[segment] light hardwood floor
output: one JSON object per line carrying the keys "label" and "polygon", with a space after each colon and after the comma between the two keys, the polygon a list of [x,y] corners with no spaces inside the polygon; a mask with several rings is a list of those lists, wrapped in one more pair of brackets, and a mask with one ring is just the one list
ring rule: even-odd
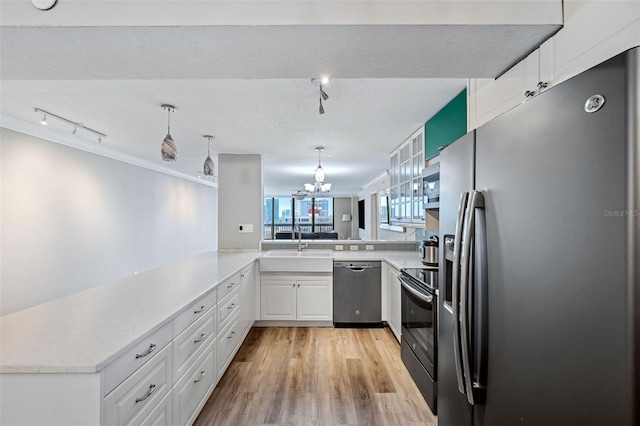
{"label": "light hardwood floor", "polygon": [[382,329],[286,328],[253,328],[195,422],[196,426],[219,425],[436,425],[436,420],[401,361],[399,345],[388,328]]}

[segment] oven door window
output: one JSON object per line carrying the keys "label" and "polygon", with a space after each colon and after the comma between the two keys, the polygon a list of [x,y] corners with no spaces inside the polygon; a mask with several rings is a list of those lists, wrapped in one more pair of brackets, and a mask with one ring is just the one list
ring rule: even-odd
{"label": "oven door window", "polygon": [[[403,333],[413,349],[415,354],[424,364],[426,359],[431,365],[435,365],[435,323],[436,313],[434,308],[436,303],[436,298],[427,293],[424,297],[432,300],[430,302],[423,300],[402,287],[402,323]],[[410,283],[405,282],[404,285],[409,285],[415,290],[424,293],[424,290],[419,290]]]}

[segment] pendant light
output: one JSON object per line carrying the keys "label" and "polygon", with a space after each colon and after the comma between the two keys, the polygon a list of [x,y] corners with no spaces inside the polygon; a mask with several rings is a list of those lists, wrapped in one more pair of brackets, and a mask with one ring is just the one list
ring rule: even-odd
{"label": "pendant light", "polygon": [[163,104],[162,108],[168,110],[168,130],[167,134],[162,143],[161,148],[162,160],[167,161],[176,161],[177,155],[177,148],[175,143],[170,133],[170,115],[176,108],[172,105],[167,104]]}
{"label": "pendant light", "polygon": [[320,154],[325,148],[320,146],[315,148],[318,152],[319,160],[319,164],[315,171],[315,182],[312,184],[305,183],[304,185],[305,191],[298,191],[291,195],[297,200],[302,200],[305,196],[314,197],[326,196],[330,192],[332,185],[331,183],[324,183],[325,176],[324,174],[324,170],[321,165],[321,159]]}
{"label": "pendant light", "polygon": [[314,149],[318,151],[319,162],[318,166],[315,170],[315,182],[318,183],[323,183],[325,178],[324,171],[321,165],[321,153],[324,149],[324,147],[317,147]]}
{"label": "pendant light", "polygon": [[215,176],[215,167],[213,161],[210,156],[210,142],[215,139],[215,137],[210,135],[204,135],[204,137],[207,141],[208,147],[207,156],[205,160],[203,168],[205,177],[206,176],[213,177]]}

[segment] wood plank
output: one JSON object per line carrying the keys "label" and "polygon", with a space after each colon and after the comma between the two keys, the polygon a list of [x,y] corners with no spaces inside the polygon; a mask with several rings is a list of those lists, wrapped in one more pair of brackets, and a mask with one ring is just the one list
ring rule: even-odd
{"label": "wood plank", "polygon": [[401,362],[399,346],[389,329],[280,328],[253,328],[193,425],[421,425],[436,426],[436,420]]}

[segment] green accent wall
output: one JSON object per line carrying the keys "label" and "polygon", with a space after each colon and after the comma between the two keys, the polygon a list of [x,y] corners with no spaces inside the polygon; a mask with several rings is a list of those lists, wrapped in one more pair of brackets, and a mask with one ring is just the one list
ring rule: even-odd
{"label": "green accent wall", "polygon": [[439,148],[448,145],[467,133],[467,90],[465,89],[454,98],[430,119],[425,124],[425,157],[427,160],[439,155]]}

